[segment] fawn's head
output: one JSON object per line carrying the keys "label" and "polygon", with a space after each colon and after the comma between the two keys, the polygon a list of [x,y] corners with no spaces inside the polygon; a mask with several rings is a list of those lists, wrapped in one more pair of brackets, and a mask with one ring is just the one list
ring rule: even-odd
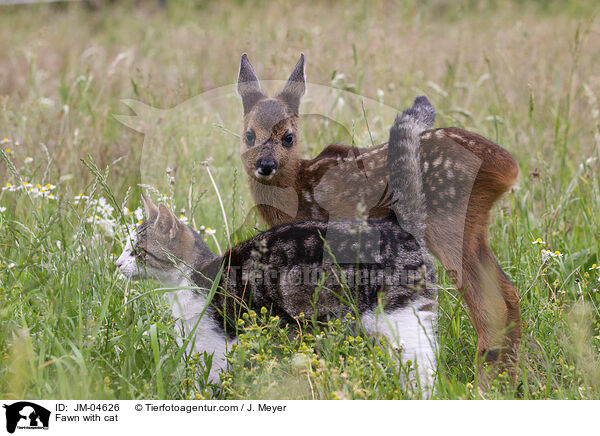
{"label": "fawn's head", "polygon": [[299,136],[299,109],[300,101],[305,91],[304,54],[302,54],[281,92],[273,97],[268,97],[262,92],[258,78],[245,53],[241,57],[238,81],[238,91],[242,99],[244,114],[244,128],[242,139],[244,145],[242,161],[247,174],[262,182],[271,183],[290,179],[295,172],[300,161],[300,155],[298,150]]}

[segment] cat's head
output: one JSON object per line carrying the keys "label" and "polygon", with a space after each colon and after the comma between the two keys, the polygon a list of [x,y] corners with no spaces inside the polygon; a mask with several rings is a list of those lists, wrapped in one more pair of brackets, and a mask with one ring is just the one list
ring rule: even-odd
{"label": "cat's head", "polygon": [[197,262],[198,253],[207,248],[199,234],[178,219],[168,207],[163,204],[156,205],[149,200],[142,196],[147,218],[137,228],[135,233],[127,243],[123,252],[117,260],[116,265],[120,272],[130,279],[154,278],[166,285],[177,285],[184,276],[182,269]]}

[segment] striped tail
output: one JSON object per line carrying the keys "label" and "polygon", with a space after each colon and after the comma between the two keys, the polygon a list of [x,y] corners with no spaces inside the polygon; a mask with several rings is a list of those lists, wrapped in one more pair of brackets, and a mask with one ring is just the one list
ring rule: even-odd
{"label": "striped tail", "polygon": [[390,187],[392,191],[392,208],[402,229],[411,234],[417,241],[422,249],[423,257],[428,269],[428,275],[433,274],[433,261],[426,248],[425,235],[427,213],[421,169],[420,148],[420,135],[425,131],[431,128],[435,120],[436,113],[434,108],[425,96],[417,96],[412,107],[404,111],[397,117],[390,131],[388,147],[388,164]]}

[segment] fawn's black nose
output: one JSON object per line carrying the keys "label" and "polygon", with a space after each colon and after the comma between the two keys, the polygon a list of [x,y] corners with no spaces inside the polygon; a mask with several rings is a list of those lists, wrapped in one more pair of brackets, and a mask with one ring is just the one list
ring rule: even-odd
{"label": "fawn's black nose", "polygon": [[260,158],[256,163],[256,167],[258,175],[263,176],[269,176],[275,173],[277,168],[277,163],[271,158]]}

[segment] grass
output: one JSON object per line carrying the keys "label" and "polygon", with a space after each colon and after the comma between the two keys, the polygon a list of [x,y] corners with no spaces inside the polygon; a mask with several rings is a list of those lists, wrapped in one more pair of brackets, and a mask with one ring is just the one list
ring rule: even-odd
{"label": "grass", "polygon": [[[125,2],[91,11],[80,5],[1,7],[0,22],[0,136],[3,150],[0,168],[1,185],[31,183],[25,190],[0,192],[0,396],[7,398],[207,398],[215,392],[203,383],[205,356],[179,356],[169,310],[154,282],[130,285],[117,277],[114,264],[129,226],[139,219],[133,212],[139,205],[140,184],[150,185],[154,201],[163,196],[194,226],[217,229],[204,231],[214,251],[227,248],[227,226],[235,243],[264,226],[252,216],[247,227],[239,229],[251,205],[239,158],[241,103],[225,87],[234,83],[240,54],[247,50],[261,78],[284,80],[302,50],[307,54],[307,73],[310,83],[332,86],[333,113],[346,129],[315,116],[303,121],[303,154],[313,157],[327,143],[338,140],[359,145],[384,141],[395,109],[405,107],[417,93],[426,93],[439,111],[437,126],[457,125],[479,133],[503,145],[520,162],[520,185],[496,206],[490,228],[491,246],[517,288],[522,299],[523,339],[517,386],[513,388],[501,373],[486,393],[478,392],[474,361],[476,338],[464,304],[443,272],[440,276],[439,336],[440,342],[438,398],[600,399],[600,274],[599,265],[600,215],[600,78],[598,74],[600,29],[593,2],[478,3],[470,2],[406,2],[402,7],[381,3],[251,5],[241,1],[225,5],[214,2],[171,4],[166,12]],[[299,320],[300,329],[285,328],[265,314],[248,314],[243,321],[240,345],[229,355],[233,370],[224,378],[223,398],[402,398],[414,396],[399,385],[385,345],[362,336],[351,318],[315,328],[308,320]],[[365,107],[370,131],[364,130],[362,109],[342,89],[370,98]],[[220,98],[206,110],[204,96],[217,87]],[[131,103],[132,112],[121,100],[137,100],[162,111]],[[90,199],[74,200],[82,192]]]}

